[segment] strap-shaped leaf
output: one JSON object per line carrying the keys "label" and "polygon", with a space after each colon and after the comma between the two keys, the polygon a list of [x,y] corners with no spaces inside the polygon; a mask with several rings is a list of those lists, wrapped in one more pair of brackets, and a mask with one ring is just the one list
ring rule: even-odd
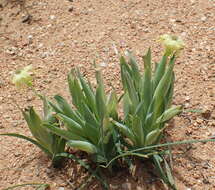
{"label": "strap-shaped leaf", "polygon": [[43,125],[47,127],[51,132],[57,135],[62,137],[63,138],[67,140],[84,140],[82,141],[86,140],[86,139],[78,135],[65,130],[58,128],[60,127],[56,127],[53,125],[51,125],[47,123],[43,123]]}
{"label": "strap-shaped leaf", "polygon": [[131,113],[133,113],[132,106],[128,93],[129,92],[125,92],[124,96],[123,97],[123,106],[124,120],[127,120],[128,115]]}
{"label": "strap-shaped leaf", "polygon": [[73,92],[74,92],[75,88],[74,90],[74,82],[75,78],[74,74],[74,70],[73,70],[68,74],[67,79],[69,88],[70,96],[71,94],[73,104],[76,105],[78,104],[78,101],[76,97]]}
{"label": "strap-shaped leaf", "polygon": [[173,56],[170,61],[169,64],[169,68],[168,66],[167,70],[159,83],[156,89],[155,90],[153,98],[154,106],[155,106],[155,110],[158,109],[162,102],[162,98],[165,97],[170,85],[172,76],[173,69],[174,65],[175,57]]}
{"label": "strap-shaped leaf", "polygon": [[90,109],[89,109],[87,105],[83,103],[81,106],[82,106],[82,115],[84,118],[86,122],[84,123],[89,123],[93,126],[97,128],[101,127],[100,126],[100,123],[98,122],[96,117],[95,114],[94,115]]}
{"label": "strap-shaped leaf", "polygon": [[96,90],[96,104],[98,112],[100,122],[101,121],[102,121],[105,116],[107,113],[105,101],[103,94],[104,94],[103,88],[100,84]]}
{"label": "strap-shaped leaf", "polygon": [[43,102],[43,112],[44,116],[43,114],[43,119],[47,121],[50,121],[55,118],[52,116],[52,113],[53,109],[52,111],[50,104],[49,106],[49,102],[48,99],[44,96],[40,95],[40,97]]}
{"label": "strap-shaped leaf", "polygon": [[171,169],[169,165],[165,159],[164,158],[164,163],[166,171],[166,175],[168,180],[170,184],[173,188],[174,189],[176,189],[174,178],[172,174]]}
{"label": "strap-shaped leaf", "polygon": [[84,135],[83,131],[83,127],[72,119],[62,114],[57,114],[58,117],[65,123],[68,130],[75,134],[80,135],[78,136],[82,136]]}
{"label": "strap-shaped leaf", "polygon": [[142,98],[145,102],[144,105],[144,109],[147,110],[148,110],[148,108],[151,102],[152,96],[152,81],[151,77],[152,79],[151,62],[151,51],[150,48],[145,56],[143,56],[144,66],[144,72],[143,87],[143,91]]}
{"label": "strap-shaped leaf", "polygon": [[174,106],[170,108],[165,111],[156,121],[156,123],[161,123],[169,120],[176,115],[182,112],[182,106]]}
{"label": "strap-shaped leaf", "polygon": [[145,129],[147,132],[151,130],[152,123],[153,117],[153,111],[152,113],[148,113],[145,118],[144,123]]}
{"label": "strap-shaped leaf", "polygon": [[60,108],[60,112],[57,111],[57,113],[60,113],[72,119],[80,125],[84,125],[84,120],[80,117],[79,116],[72,108],[64,98],[58,95],[54,96],[54,97],[58,104],[57,108],[58,107]]}
{"label": "strap-shaped leaf", "polygon": [[48,149],[50,150],[50,147],[52,143],[53,139],[52,140],[52,135],[47,131],[45,127],[42,126],[42,121],[39,116],[31,106],[28,111],[23,112],[24,117],[28,124],[28,126],[33,136],[44,146]]}
{"label": "strap-shaped leaf", "polygon": [[139,103],[139,98],[136,90],[132,79],[128,73],[125,73],[125,82],[127,87],[127,91],[131,101],[135,108]]}
{"label": "strap-shaped leaf", "polygon": [[127,126],[120,123],[116,121],[112,121],[114,125],[114,126],[118,127],[118,128],[122,133],[125,137],[129,138],[134,144],[137,144],[135,137],[135,135],[133,133]]}
{"label": "strap-shaped leaf", "polygon": [[175,76],[174,72],[173,71],[172,76],[169,89],[166,96],[165,97],[165,109],[168,109],[171,105],[172,103],[174,90]]}
{"label": "strap-shaped leaf", "polygon": [[164,55],[162,58],[161,62],[158,64],[156,69],[153,81],[153,85],[154,89],[155,90],[160,81],[163,76],[165,72],[166,65],[168,57]]}
{"label": "strap-shaped leaf", "polygon": [[104,102],[106,102],[106,100],[105,89],[103,80],[101,70],[97,68],[96,69],[96,74],[97,86],[98,84],[97,90],[98,88],[100,92],[99,93]]}
{"label": "strap-shaped leaf", "polygon": [[[178,190],[177,189],[175,185],[174,180],[171,173],[170,169],[166,161],[165,160],[166,159],[161,158],[161,156],[154,154],[153,156],[153,160],[157,170],[158,170],[159,173],[162,180],[167,184],[174,190]],[[164,170],[161,165],[161,162],[163,162],[163,159],[164,161],[166,172]]]}
{"label": "strap-shaped leaf", "polygon": [[132,74],[133,80],[134,78],[135,89],[138,90],[139,90],[141,75],[139,70],[137,62],[133,55],[129,52],[128,52],[130,67],[131,65]]}
{"label": "strap-shaped leaf", "polygon": [[89,141],[96,145],[96,143],[97,145],[100,137],[98,136],[100,135],[99,132],[98,128],[97,128],[93,126],[89,123],[86,123],[84,127],[83,126],[84,135]]}
{"label": "strap-shaped leaf", "polygon": [[83,93],[81,88],[80,83],[77,78],[76,74],[74,71],[72,72],[68,75],[68,81],[70,93],[72,97],[73,105],[77,108],[79,112],[82,112],[81,107],[81,105],[83,102],[86,103],[86,99]]}
{"label": "strap-shaped leaf", "polygon": [[123,89],[126,90],[127,90],[127,86],[125,82],[125,77],[126,79],[125,74],[126,73],[128,73],[132,78],[132,72],[125,59],[122,55],[120,58],[120,62],[121,74],[121,78],[123,86]]}
{"label": "strap-shaped leaf", "polygon": [[56,104],[55,104],[50,101],[49,104],[52,108],[54,112],[55,111],[57,113],[63,113],[63,112],[60,107]]}
{"label": "strap-shaped leaf", "polygon": [[52,152],[55,156],[55,154],[64,152],[66,140],[59,136],[55,134],[53,134],[53,143],[51,147],[52,147]]}
{"label": "strap-shaped leaf", "polygon": [[97,113],[96,105],[95,96],[94,92],[93,91],[89,85],[84,79],[80,73],[79,73],[78,77],[79,77],[80,82],[82,86],[82,88],[85,94],[86,100],[89,108],[95,113]]}
{"label": "strap-shaped leaf", "polygon": [[144,144],[144,135],[145,137],[144,132],[142,122],[140,118],[138,116],[134,116],[132,120],[132,130],[135,135],[137,143],[137,147],[138,145],[141,146]]}
{"label": "strap-shaped leaf", "polygon": [[165,107],[164,102],[165,104],[165,99],[164,99],[167,94],[168,91],[172,80],[172,76],[173,70],[174,65],[175,57],[173,56],[170,61],[167,70],[159,83],[156,89],[155,90],[152,102],[151,103],[149,109],[149,111],[153,109],[153,124],[156,120],[158,116],[159,117],[161,113],[160,113],[163,108],[160,106],[164,106],[165,109]]}
{"label": "strap-shaped leaf", "polygon": [[156,143],[156,141],[158,138],[161,132],[161,130],[160,129],[156,129],[154,130],[147,134],[149,135],[146,136],[145,145],[145,146],[152,145],[155,141]]}
{"label": "strap-shaped leaf", "polygon": [[163,160],[160,156],[155,154],[154,156],[153,154],[153,160],[155,164],[156,168],[160,174],[160,175],[162,179],[165,183],[168,183],[168,179],[167,176],[166,176],[164,171],[161,165],[161,163]]}
{"label": "strap-shaped leaf", "polygon": [[142,120],[143,122],[146,116],[146,112],[144,104],[145,101],[143,99],[138,105],[136,108],[134,115],[138,115],[141,119],[142,117]]}
{"label": "strap-shaped leaf", "polygon": [[115,91],[112,91],[109,96],[107,100],[106,107],[107,105],[107,111],[110,117],[111,117],[116,120],[118,119],[118,115],[117,111],[118,101],[117,96]]}
{"label": "strap-shaped leaf", "polygon": [[94,154],[98,152],[96,146],[95,146],[92,144],[86,141],[73,140],[69,140],[67,143],[67,145],[73,147],[91,154]]}

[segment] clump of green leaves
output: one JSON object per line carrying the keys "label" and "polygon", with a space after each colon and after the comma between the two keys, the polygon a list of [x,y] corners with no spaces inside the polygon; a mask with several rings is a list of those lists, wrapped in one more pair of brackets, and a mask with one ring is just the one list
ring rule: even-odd
{"label": "clump of green leaves", "polygon": [[[173,68],[174,68],[175,54],[168,56],[165,52],[160,62],[153,65],[151,58],[151,52],[150,48],[143,58],[144,73],[141,73],[137,62],[133,56],[128,51],[128,61],[122,56],[120,60],[121,72],[121,77],[124,91],[123,104],[124,116],[120,122],[112,120],[117,128],[125,138],[128,143],[125,146],[129,149],[125,153],[126,157],[130,155],[146,158],[153,158],[155,166],[164,182],[169,185],[172,189],[176,189],[169,165],[163,155],[167,153],[166,151],[159,150],[155,147],[144,149],[144,147],[148,147],[159,144],[163,134],[163,130],[165,129],[165,123],[176,115],[182,112],[182,106],[172,106],[172,102],[174,89],[174,84],[175,80]],[[164,163],[165,167],[162,167],[162,162]],[[132,153],[133,150],[139,150],[134,152],[136,153]]]}
{"label": "clump of green leaves", "polygon": [[[100,69],[96,68],[96,76],[97,84],[94,89],[90,82],[85,79],[77,69],[72,70],[68,76],[68,80],[69,88],[72,99],[72,105],[59,95],[54,96],[54,101],[49,101],[43,96],[36,93],[43,101],[44,109],[44,117],[42,118],[36,113],[32,107],[22,112],[32,134],[36,140],[17,134],[1,134],[6,135],[14,136],[25,139],[35,144],[51,157],[55,163],[61,158],[60,156],[71,158],[75,160],[84,167],[90,171],[97,179],[101,180],[100,176],[94,173],[87,164],[73,155],[65,153],[65,145],[88,153],[92,160],[96,163],[97,167],[110,168],[116,159],[121,158],[129,164],[131,164],[131,160],[123,158],[127,156],[136,156],[146,158],[152,158],[155,166],[164,182],[169,185],[172,189],[176,189],[169,165],[164,156],[166,154],[172,155],[168,151],[157,149],[160,147],[165,147],[169,145],[168,143],[163,146],[159,144],[162,137],[166,122],[183,111],[181,106],[172,106],[175,78],[173,69],[176,57],[184,47],[183,40],[174,36],[164,35],[159,38],[165,48],[164,54],[160,62],[153,64],[152,61],[150,48],[143,58],[144,71],[142,73],[135,59],[128,51],[128,61],[123,55],[120,59],[121,78],[123,89],[123,95],[118,99],[114,89],[109,94],[105,93],[105,89]],[[33,80],[30,73],[32,67],[30,66],[16,73],[13,79],[13,83],[18,87],[27,86],[33,89],[32,84]],[[119,109],[118,104],[121,99],[123,102],[123,117],[118,116]],[[103,185],[107,188],[107,183]]]}
{"label": "clump of green leaves", "polygon": [[178,114],[182,111],[182,106],[171,106],[173,94],[174,86],[174,73],[173,68],[174,66],[175,56],[172,56],[168,61],[168,56],[164,55],[161,61],[155,65],[154,72],[152,68],[151,53],[150,49],[144,57],[143,55],[144,69],[143,75],[140,71],[137,63],[133,56],[129,52],[129,59],[127,63],[125,57],[121,57],[120,63],[121,67],[121,76],[124,92],[123,100],[124,116],[122,122],[112,121],[115,125],[129,141],[132,146],[136,148],[147,146],[158,143],[165,127],[165,122],[169,120],[173,117]]}
{"label": "clump of green leaves", "polygon": [[110,122],[110,118],[112,118],[118,122],[118,115],[117,110],[118,102],[116,94],[114,90],[107,96],[105,92],[104,85],[101,74],[100,70],[96,68],[96,72],[97,86],[95,90],[94,90],[90,83],[85,80],[78,70],[73,70],[68,76],[68,80],[69,88],[72,99],[73,106],[70,106],[66,100],[62,97],[58,95],[54,97],[56,103],[51,103],[52,107],[56,113],[56,117],[63,123],[63,127],[61,129],[50,125],[46,125],[50,131],[58,135],[67,140],[67,145],[74,148],[84,151],[92,155],[94,161],[100,163],[106,163],[115,156],[117,151],[116,144],[118,139],[118,135],[116,131],[113,126],[114,124]]}
{"label": "clump of green leaves", "polygon": [[37,146],[51,158],[52,160],[53,165],[56,167],[60,164],[61,160],[61,158],[60,157],[56,157],[56,155],[65,151],[65,143],[66,141],[62,138],[53,133],[42,124],[45,122],[52,126],[59,127],[59,125],[56,119],[52,114],[52,110],[48,103],[48,101],[45,97],[41,96],[40,96],[43,101],[43,110],[44,114],[41,118],[36,112],[33,107],[29,107],[28,109],[22,110],[21,110],[25,120],[26,121],[31,132],[31,133],[35,139],[19,134],[15,133],[10,133],[0,134],[0,135],[4,135],[17,137],[23,139],[24,139],[36,145]]}

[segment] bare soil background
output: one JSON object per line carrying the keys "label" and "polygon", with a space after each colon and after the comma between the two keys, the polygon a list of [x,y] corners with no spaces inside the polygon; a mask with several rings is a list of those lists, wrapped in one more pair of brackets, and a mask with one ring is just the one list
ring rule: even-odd
{"label": "bare soil background", "polygon": [[[176,80],[174,104],[183,104],[186,109],[202,109],[204,114],[183,113],[172,121],[166,131],[168,140],[175,141],[189,139],[202,139],[215,135],[215,1],[211,0],[125,0],[33,0],[26,0],[26,8],[33,17],[29,23],[23,23],[26,13],[21,11],[16,2],[11,2],[5,7],[0,7],[0,133],[15,132],[31,136],[19,110],[12,101],[14,99],[22,108],[29,105],[35,106],[37,110],[41,111],[41,103],[29,90],[17,91],[11,83],[11,76],[15,70],[30,64],[35,68],[35,88],[50,97],[58,93],[69,99],[69,95],[67,87],[66,76],[70,69],[78,65],[89,80],[94,81],[94,70],[92,64],[94,60],[102,66],[107,88],[113,85],[120,91],[119,70],[119,63],[118,58],[113,49],[113,43],[122,54],[127,49],[132,51],[141,63],[141,57],[148,47],[152,47],[154,61],[159,59],[161,55],[161,48],[156,41],[159,35],[166,33],[180,35],[186,43],[186,48],[177,61],[175,68]],[[17,184],[36,182],[50,183],[52,190],[73,189],[83,180],[85,171],[73,163],[62,170],[54,170],[50,168],[50,161],[37,147],[24,141],[11,137],[4,137],[0,136],[0,189]],[[195,190],[215,190],[215,143],[199,143],[191,145],[185,145],[173,148],[174,156],[173,164],[176,181],[180,190],[190,189]],[[135,179],[123,170],[108,180],[112,189],[163,189],[162,185],[152,175],[147,173],[143,164],[138,170]],[[94,182],[87,189],[101,189],[98,183]],[[21,189],[31,189],[29,186]]]}

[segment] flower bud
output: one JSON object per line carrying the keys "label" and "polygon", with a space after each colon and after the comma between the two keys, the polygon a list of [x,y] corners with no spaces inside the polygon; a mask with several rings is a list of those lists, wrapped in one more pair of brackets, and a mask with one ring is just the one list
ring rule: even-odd
{"label": "flower bud", "polygon": [[13,76],[12,83],[15,84],[16,87],[20,88],[26,86],[32,86],[32,83],[33,79],[31,75],[32,67],[31,65],[25,67],[21,70],[16,71],[15,75]]}

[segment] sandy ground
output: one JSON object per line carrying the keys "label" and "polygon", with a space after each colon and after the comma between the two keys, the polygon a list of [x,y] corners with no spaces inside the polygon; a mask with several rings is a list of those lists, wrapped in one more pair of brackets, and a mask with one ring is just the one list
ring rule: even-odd
{"label": "sandy ground", "polygon": [[[7,132],[17,132],[23,134],[30,135],[26,125],[20,112],[14,104],[13,99],[22,107],[33,104],[39,111],[42,103],[29,91],[17,91],[10,81],[12,73],[17,69],[30,64],[35,68],[35,85],[36,89],[49,96],[59,93],[65,97],[69,98],[66,80],[66,75],[72,67],[79,66],[83,72],[91,81],[95,80],[93,75],[94,71],[92,63],[95,59],[98,64],[105,66],[103,71],[107,87],[112,85],[120,90],[119,81],[119,69],[118,58],[112,47],[114,43],[119,51],[132,50],[139,60],[148,47],[152,47],[154,60],[158,60],[161,55],[161,48],[156,41],[159,35],[166,33],[180,35],[186,43],[186,47],[183,53],[177,61],[175,68],[176,78],[175,96],[174,103],[184,105],[186,109],[202,109],[204,114],[185,113],[175,119],[168,128],[167,132],[169,140],[200,139],[207,138],[215,134],[215,1],[211,0],[156,0],[152,1],[146,0],[75,0],[71,1],[65,0],[50,1],[46,0],[26,0],[26,8],[33,17],[31,23],[22,23],[23,18],[26,14],[13,2],[0,9],[0,133]],[[50,183],[52,190],[75,189],[77,179],[81,180],[80,172],[73,167],[58,171],[53,171],[50,167],[50,162],[38,148],[22,140],[10,137],[0,137],[0,189],[17,184],[36,182]],[[180,190],[185,190],[189,188],[193,190],[215,190],[215,143],[198,144],[174,147],[174,173]],[[122,172],[118,174],[110,180],[112,189],[162,189],[161,186],[157,187],[152,182],[145,180],[144,169],[139,172],[137,181]],[[94,183],[87,189],[100,189],[98,183]],[[21,189],[31,189],[29,186]]]}

